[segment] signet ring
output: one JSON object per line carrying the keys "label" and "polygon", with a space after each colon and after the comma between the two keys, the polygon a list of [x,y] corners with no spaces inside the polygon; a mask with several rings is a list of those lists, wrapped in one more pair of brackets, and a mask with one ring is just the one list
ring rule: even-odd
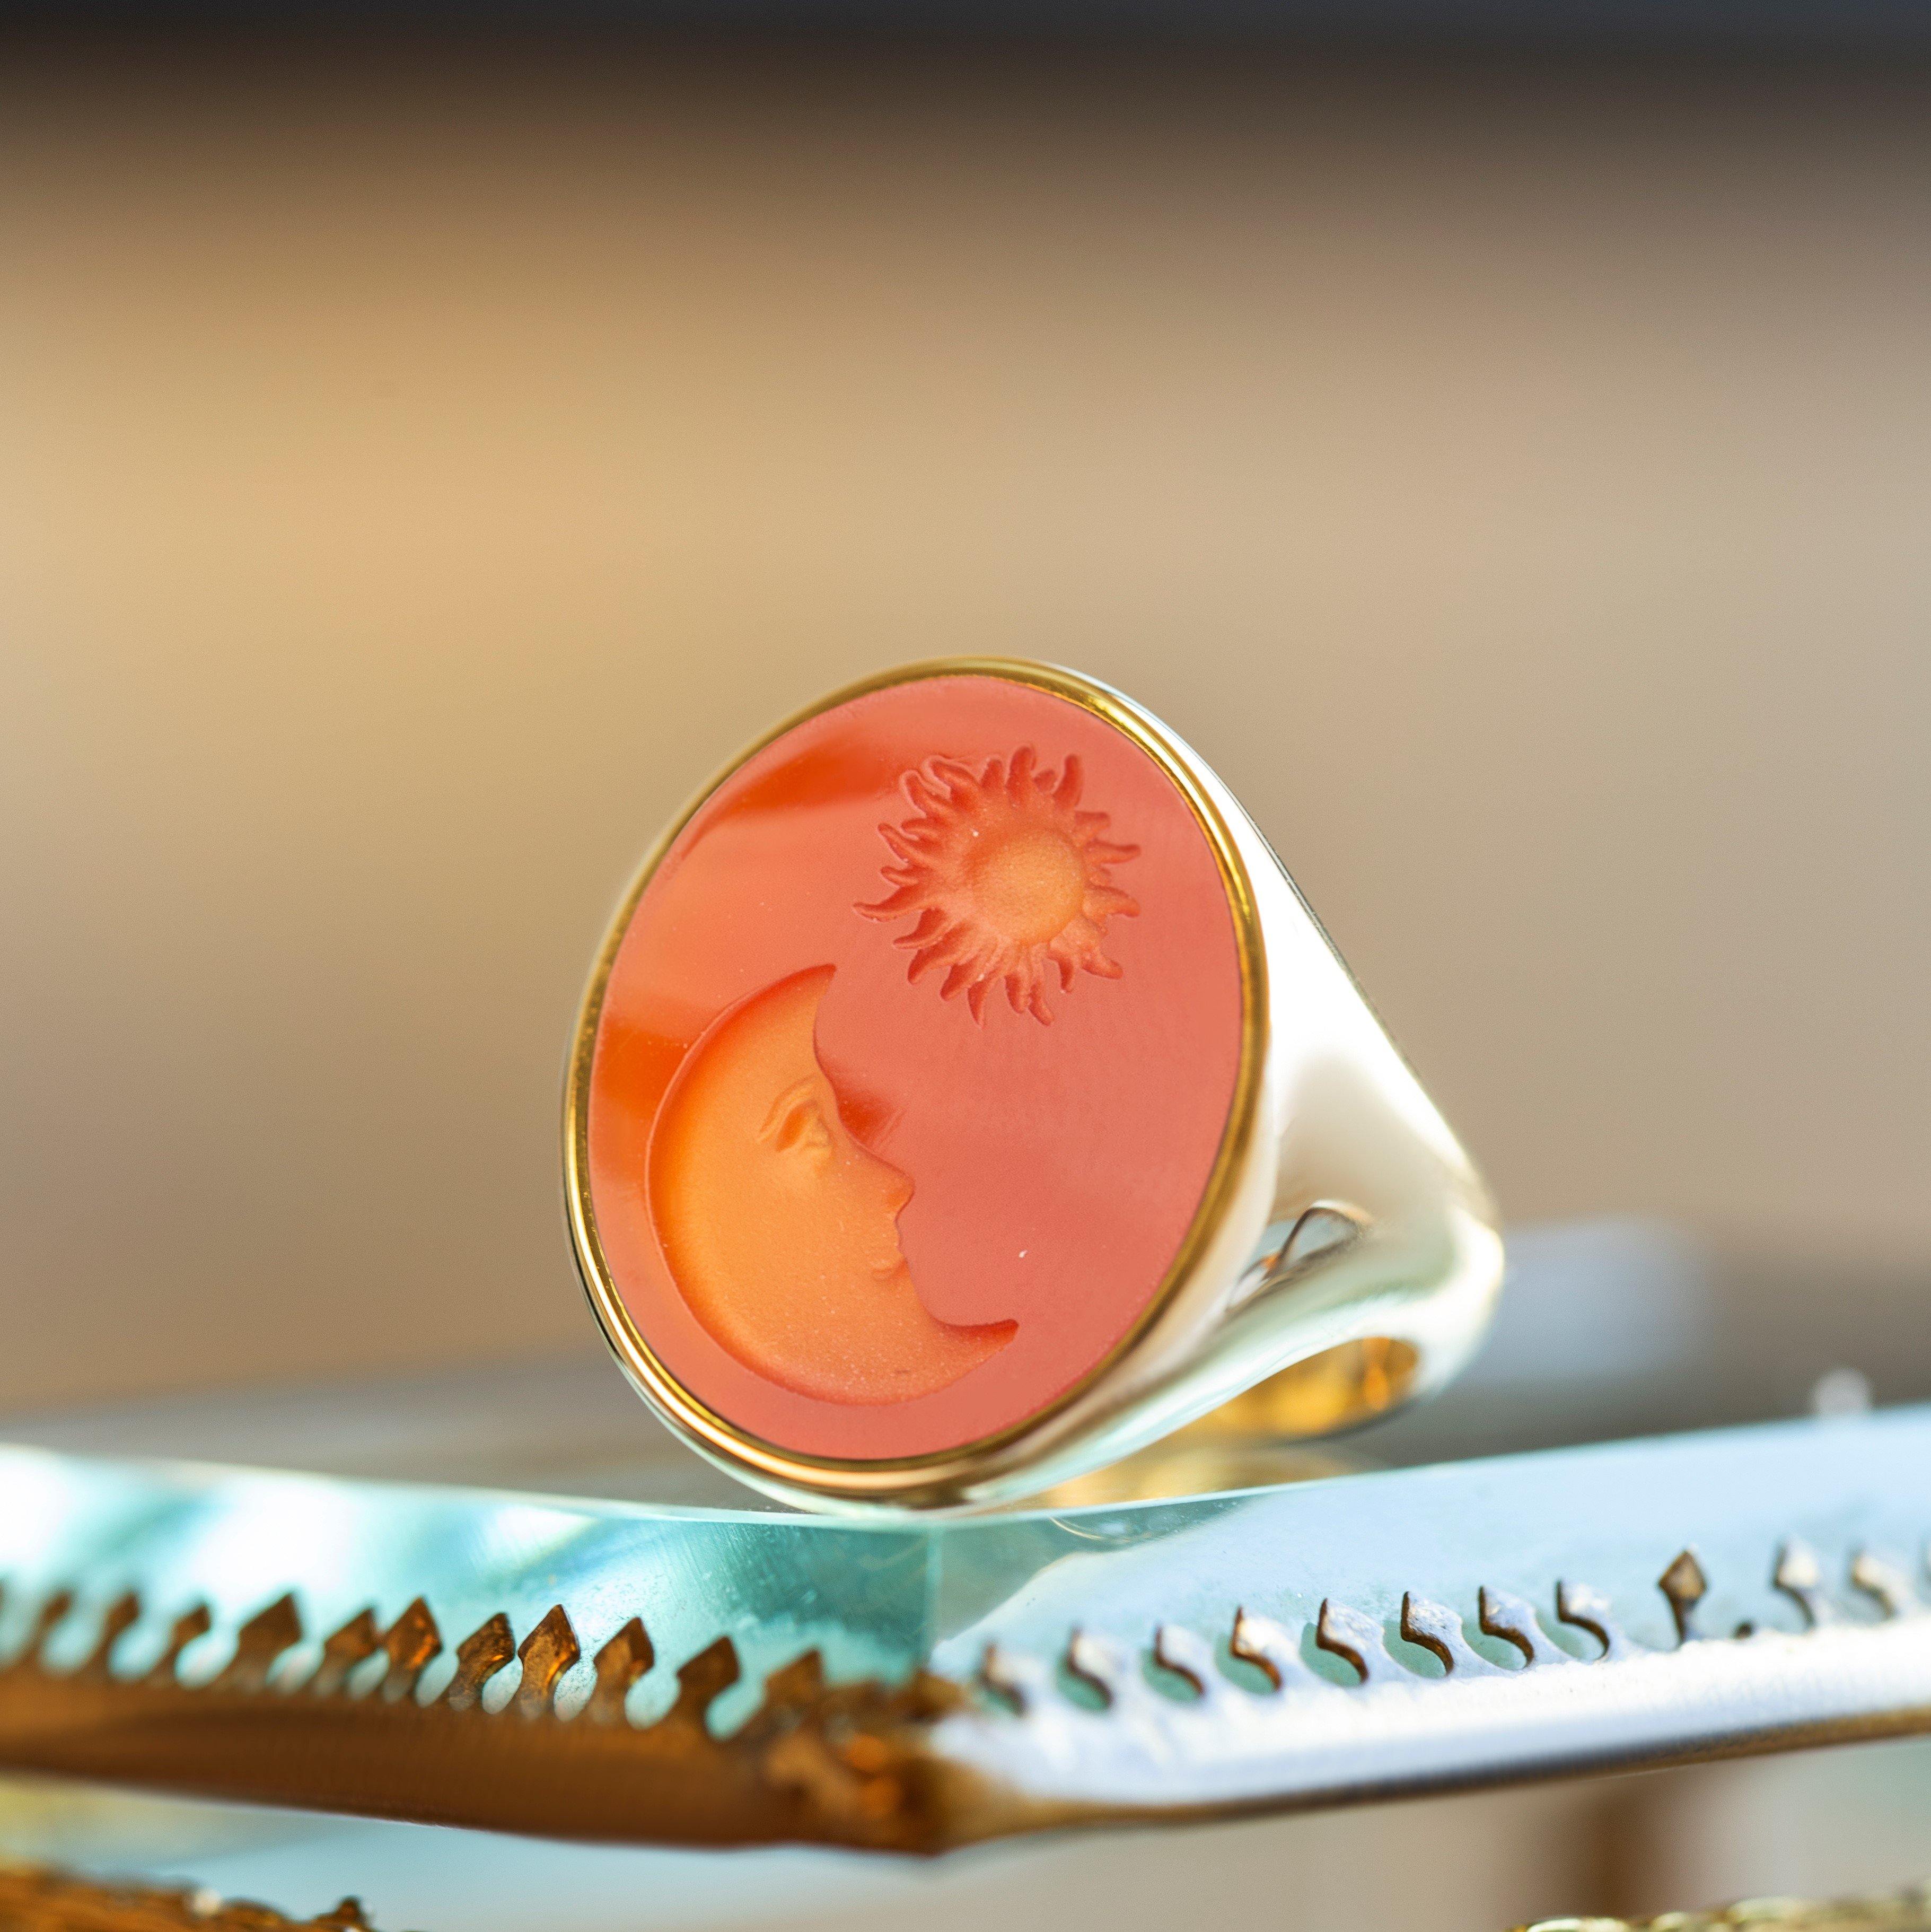
{"label": "signet ring", "polygon": [[1387,1035],[1266,839],[1203,760],[1142,706],[1077,672],[1017,660],[960,658],[906,666],[836,692],[769,731],[705,786],[651,850],[609,928],[580,1010],[565,1086],[566,1205],[577,1263],[602,1332],[631,1382],[678,1436],[747,1484],[799,1508],[865,1514],[981,1508],[1039,1494],[1202,1426],[1288,1441],[1345,1429],[1444,1384],[1480,1342],[1502,1276],[1497,1213],[1474,1167]]}

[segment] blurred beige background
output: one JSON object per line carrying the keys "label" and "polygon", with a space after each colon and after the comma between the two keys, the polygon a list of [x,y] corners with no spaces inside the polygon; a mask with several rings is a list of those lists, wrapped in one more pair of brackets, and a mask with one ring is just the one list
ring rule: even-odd
{"label": "blurred beige background", "polygon": [[1276,55],[881,56],[397,50],[206,59],[22,52],[0,71],[0,1404],[588,1346],[557,1206],[556,1097],[574,999],[611,899],[660,820],[747,735],[834,682],[910,656],[986,650],[1058,658],[1124,685],[1198,743],[1248,800],[1518,1220],[1641,1210],[1807,1265],[1931,1270],[1926,830],[1931,824],[1931,84],[1909,73],[1319,64]]}

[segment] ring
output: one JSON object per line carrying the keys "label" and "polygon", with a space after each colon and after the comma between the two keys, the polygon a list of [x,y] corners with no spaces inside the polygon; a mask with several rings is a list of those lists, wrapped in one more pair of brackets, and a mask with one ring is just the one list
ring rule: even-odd
{"label": "ring", "polygon": [[1490,1196],[1266,841],[1205,761],[1140,706],[1078,673],[1026,662],[971,658],[913,664],[840,691],[772,730],[705,786],[649,853],[608,930],[581,1007],[566,1084],[564,1151],[567,1206],[578,1265],[604,1336],[640,1394],[689,1444],[747,1484],[797,1506],[855,1513],[979,1507],[1048,1491],[1168,1439],[1294,1441],[1350,1426],[1449,1380],[1479,1342],[1501,1280],[1502,1245]]}

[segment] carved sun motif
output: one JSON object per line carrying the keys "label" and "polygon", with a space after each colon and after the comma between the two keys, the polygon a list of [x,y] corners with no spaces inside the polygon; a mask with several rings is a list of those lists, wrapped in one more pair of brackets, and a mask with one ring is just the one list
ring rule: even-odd
{"label": "carved sun motif", "polygon": [[1062,992],[1071,988],[1076,970],[1118,979],[1122,968],[1101,949],[1108,920],[1138,914],[1137,902],[1111,883],[1111,868],[1138,856],[1138,846],[1108,841],[1108,814],[1076,809],[1082,782],[1079,759],[1069,754],[1058,772],[1037,770],[1034,750],[1022,746],[1007,760],[994,758],[976,771],[955,759],[934,758],[904,776],[901,785],[916,814],[903,823],[878,828],[896,862],[883,868],[883,878],[895,889],[883,901],[856,909],[882,922],[916,914],[915,923],[894,943],[911,951],[910,980],[943,967],[941,994],[949,1000],[963,992],[974,1019],[981,1019],[989,992],[1002,983],[1012,1008],[1050,1024],[1046,997],[1048,971],[1056,968]]}

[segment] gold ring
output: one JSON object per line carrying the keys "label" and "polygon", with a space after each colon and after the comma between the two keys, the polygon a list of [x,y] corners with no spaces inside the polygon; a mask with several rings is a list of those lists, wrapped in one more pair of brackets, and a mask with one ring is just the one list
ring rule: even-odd
{"label": "gold ring", "polygon": [[907,666],[838,692],[772,729],[706,785],[652,848],[611,922],[583,1004],[567,1079],[564,1144],[567,1204],[577,1262],[604,1334],[637,1390],[686,1442],[747,1484],[797,1505],[855,1512],[984,1506],[1065,1485],[1174,1435],[1282,1442],[1333,1432],[1441,1385],[1480,1341],[1501,1278],[1501,1244],[1489,1195],[1264,838],[1203,760],[1141,706],[1080,674],[1029,662],[975,658]]}

